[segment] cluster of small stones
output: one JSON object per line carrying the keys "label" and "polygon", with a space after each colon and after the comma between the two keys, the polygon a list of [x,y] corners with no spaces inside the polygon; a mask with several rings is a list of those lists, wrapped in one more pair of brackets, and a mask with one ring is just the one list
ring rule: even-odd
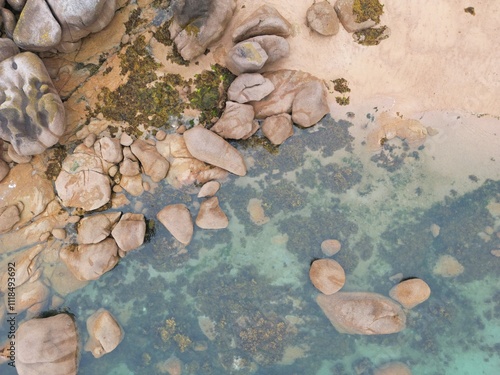
{"label": "cluster of small stones", "polygon": [[[317,298],[317,302],[327,317],[339,333],[370,335],[389,334],[399,332],[406,327],[406,315],[405,311],[413,308],[430,298],[431,290],[427,283],[417,278],[408,279],[401,281],[390,290],[389,295],[394,301],[380,294],[364,292],[339,292],[343,287],[346,279],[344,270],[340,264],[331,258],[315,259],[310,266],[309,275],[311,282],[321,293]],[[341,250],[341,243],[334,239],[327,239],[321,245],[321,249],[324,255],[332,256]]]}

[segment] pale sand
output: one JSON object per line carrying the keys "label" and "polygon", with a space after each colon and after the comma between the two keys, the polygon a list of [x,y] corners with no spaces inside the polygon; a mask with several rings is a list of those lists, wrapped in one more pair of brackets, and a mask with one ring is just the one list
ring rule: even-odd
{"label": "pale sand", "polygon": [[[396,0],[385,0],[381,25],[387,25],[391,30],[391,36],[376,46],[361,46],[341,27],[339,33],[332,37],[321,36],[311,31],[305,23],[305,14],[312,1],[296,0],[280,0],[260,1],[238,0],[235,14],[222,40],[211,48],[217,61],[223,64],[226,51],[232,47],[231,34],[235,27],[263,3],[272,5],[293,25],[294,35],[288,38],[292,50],[288,58],[269,66],[265,70],[284,68],[303,70],[323,79],[327,82],[342,77],[348,80],[351,91],[351,103],[357,105],[366,99],[380,96],[391,97],[394,101],[393,110],[405,113],[419,112],[431,110],[459,110],[480,114],[500,115],[500,49],[498,43],[500,4],[495,1],[482,0],[477,1],[451,0],[445,1],[421,0],[409,2]],[[466,13],[463,9],[471,5],[475,7],[476,16]],[[333,103],[335,95],[331,95],[333,113],[345,110]]]}

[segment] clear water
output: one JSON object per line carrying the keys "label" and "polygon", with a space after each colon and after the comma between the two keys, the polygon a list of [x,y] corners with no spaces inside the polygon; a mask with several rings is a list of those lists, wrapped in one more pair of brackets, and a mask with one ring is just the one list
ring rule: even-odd
{"label": "clear water", "polygon": [[[160,374],[157,364],[175,355],[183,364],[183,374],[337,374],[371,374],[376,367],[391,360],[405,362],[415,374],[494,375],[500,372],[500,291],[498,287],[500,260],[489,253],[500,246],[499,230],[500,218],[492,215],[487,207],[490,202],[500,201],[500,184],[498,162],[491,165],[491,180],[459,175],[451,179],[427,175],[432,158],[428,146],[415,150],[395,141],[385,147],[386,164],[378,166],[371,153],[363,153],[362,140],[350,136],[351,123],[328,118],[315,128],[300,130],[279,149],[236,144],[248,160],[255,160],[247,176],[226,181],[217,195],[230,219],[229,229],[214,231],[196,230],[193,241],[185,248],[179,247],[159,222],[149,242],[123,259],[115,269],[67,298],[65,307],[75,315],[84,341],[86,337],[85,320],[97,308],[104,307],[114,314],[124,329],[125,338],[115,351],[98,359],[82,351],[79,374]],[[322,257],[320,243],[329,237],[342,241],[342,251],[333,257],[344,267],[347,277],[344,291],[372,291],[386,295],[395,283],[390,277],[401,272],[404,277],[420,277],[430,285],[432,293],[430,299],[409,312],[407,328],[398,334],[378,336],[339,335],[315,303],[316,290],[309,281],[308,271],[311,260]],[[199,200],[191,193],[176,191],[163,182],[154,194],[145,193],[140,197],[146,217],[155,220],[156,213],[167,204],[185,202],[195,214]],[[466,269],[458,277],[444,278],[431,272],[437,260],[443,254],[452,254]],[[261,199],[269,222],[261,226],[253,224],[246,209],[250,198]],[[208,317],[214,324],[215,337],[211,340],[201,332],[198,317]],[[429,229],[432,222],[441,226],[440,235],[434,239]],[[2,374],[16,373],[3,365]],[[460,181],[472,186],[461,190]],[[437,190],[448,192],[439,198]],[[485,236],[489,226],[494,232]]]}

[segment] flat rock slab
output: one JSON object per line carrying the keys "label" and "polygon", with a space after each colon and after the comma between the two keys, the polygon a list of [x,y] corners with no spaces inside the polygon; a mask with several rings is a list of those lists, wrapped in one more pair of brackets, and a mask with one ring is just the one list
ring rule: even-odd
{"label": "flat rock slab", "polygon": [[247,171],[243,158],[237,150],[221,137],[213,132],[200,126],[196,126],[184,133],[184,138],[187,148],[191,155],[197,159],[207,163],[221,168],[240,176],[244,176]]}
{"label": "flat rock slab", "polygon": [[406,316],[400,305],[385,296],[375,293],[353,292],[339,292],[331,295],[318,295],[316,301],[332,324],[339,333],[371,335],[398,333],[406,327]]}
{"label": "flat rock slab", "polygon": [[97,244],[83,244],[76,247],[72,246],[63,248],[60,252],[61,259],[77,279],[82,281],[91,280],[96,280],[103,274],[115,267],[119,260],[118,253],[118,246],[112,238],[108,238]]}
{"label": "flat rock slab", "polygon": [[0,63],[0,116],[2,120],[0,124],[0,138],[10,142],[19,155],[33,155],[42,153],[45,149],[57,143],[65,128],[65,111],[60,98],[43,63],[38,56],[30,52],[24,52],[8,58]]}
{"label": "flat rock slab", "polygon": [[78,207],[88,211],[96,209],[104,205],[110,200],[111,194],[111,189],[109,177],[103,171],[101,159],[96,156],[85,153],[75,153],[67,157],[63,162],[62,169],[55,182],[56,190],[64,205],[70,207]]}

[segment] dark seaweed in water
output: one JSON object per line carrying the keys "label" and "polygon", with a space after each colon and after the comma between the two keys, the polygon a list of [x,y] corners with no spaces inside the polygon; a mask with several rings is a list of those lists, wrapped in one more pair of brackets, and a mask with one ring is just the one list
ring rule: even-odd
{"label": "dark seaweed in water", "polygon": [[[487,276],[493,276],[498,274],[498,264],[491,261],[490,249],[500,245],[500,240],[493,237],[491,242],[486,242],[477,235],[488,226],[494,226],[494,219],[486,207],[491,200],[496,199],[500,188],[500,181],[494,181],[488,180],[479,188],[460,197],[445,199],[444,203],[438,203],[425,212],[414,211],[414,223],[393,226],[384,232],[381,237],[385,242],[381,249],[382,253],[390,256],[398,267],[395,271],[410,275],[416,268],[427,265],[426,269],[432,269],[435,262],[440,255],[448,254],[453,256],[466,267],[466,272],[459,276],[460,280],[465,281],[480,280]],[[440,235],[434,239],[428,228],[434,223],[440,226]]]}

